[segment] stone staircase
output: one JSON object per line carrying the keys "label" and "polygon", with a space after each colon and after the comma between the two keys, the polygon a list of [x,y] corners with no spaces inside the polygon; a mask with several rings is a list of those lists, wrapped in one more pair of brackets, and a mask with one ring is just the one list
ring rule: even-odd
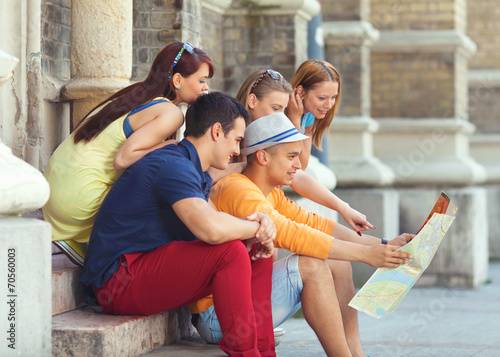
{"label": "stone staircase", "polygon": [[194,330],[190,322],[190,315],[186,307],[150,316],[117,316],[98,313],[84,303],[82,296],[78,293],[78,283],[81,273],[81,268],[75,266],[62,254],[52,254],[52,356],[71,356],[75,357],[102,356],[108,357],[117,356],[121,357],[142,355],[159,348],[163,356],[184,356],[183,352],[176,347],[170,354],[167,347],[161,347],[194,335]]}

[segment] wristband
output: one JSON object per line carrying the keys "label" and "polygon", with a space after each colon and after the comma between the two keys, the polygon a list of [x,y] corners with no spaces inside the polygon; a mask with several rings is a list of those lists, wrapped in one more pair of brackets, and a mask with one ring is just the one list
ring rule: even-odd
{"label": "wristband", "polygon": [[382,244],[387,245],[388,243],[387,239],[383,238],[382,237],[381,242]]}

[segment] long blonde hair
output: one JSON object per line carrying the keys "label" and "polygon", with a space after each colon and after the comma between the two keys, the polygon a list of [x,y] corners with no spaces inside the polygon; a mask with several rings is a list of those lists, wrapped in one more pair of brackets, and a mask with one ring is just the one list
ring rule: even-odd
{"label": "long blonde hair", "polygon": [[312,142],[317,148],[321,150],[321,146],[324,134],[328,129],[333,119],[339,108],[341,96],[341,79],[339,73],[332,64],[320,59],[310,59],[303,62],[296,71],[290,83],[294,89],[301,85],[304,89],[306,91],[313,89],[319,83],[327,81],[338,83],[338,95],[334,106],[330,109],[322,120],[315,120],[312,129]]}
{"label": "long blonde hair", "polygon": [[[260,101],[272,92],[277,91],[284,92],[288,94],[292,93],[292,86],[281,74],[279,79],[273,79],[270,75],[266,74],[267,70],[257,70],[248,76],[240,87],[236,96],[236,97],[243,105],[247,111],[250,111],[247,101],[248,96],[253,93]],[[261,79],[255,87],[256,82],[260,77]]]}

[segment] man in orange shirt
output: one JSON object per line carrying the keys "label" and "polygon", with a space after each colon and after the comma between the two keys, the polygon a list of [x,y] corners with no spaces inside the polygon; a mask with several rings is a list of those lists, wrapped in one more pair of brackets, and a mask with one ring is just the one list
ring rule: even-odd
{"label": "man in orange shirt", "polygon": [[[364,356],[358,332],[357,311],[349,307],[348,303],[355,293],[351,268],[349,261],[361,261],[375,267],[396,267],[412,257],[396,250],[411,240],[414,235],[402,234],[389,242],[367,235],[360,237],[352,230],[327,218],[308,212],[289,200],[277,186],[290,185],[296,171],[301,169],[300,159],[301,141],[308,137],[300,134],[283,113],[275,113],[252,122],[245,130],[246,148],[241,151],[247,158],[247,166],[242,174],[233,174],[219,181],[212,189],[211,198],[217,209],[238,217],[243,217],[252,212],[267,213],[276,225],[277,233],[274,243],[276,247],[290,250],[293,254],[275,263],[273,269],[272,310],[274,328],[290,317],[302,306],[304,316],[317,335],[328,356]],[[221,336],[211,300],[207,298],[189,307],[194,314],[193,322],[203,339],[216,343]]]}

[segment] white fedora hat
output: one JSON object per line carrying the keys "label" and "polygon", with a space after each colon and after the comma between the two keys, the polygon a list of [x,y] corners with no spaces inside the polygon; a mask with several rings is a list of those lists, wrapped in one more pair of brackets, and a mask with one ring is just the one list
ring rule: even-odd
{"label": "white fedora hat", "polygon": [[246,147],[240,153],[246,156],[261,150],[277,144],[283,143],[300,141],[308,138],[309,137],[300,133],[291,122],[285,114],[280,112],[281,113],[274,113],[270,115],[262,117],[249,124],[245,131],[244,142],[245,140]]}

